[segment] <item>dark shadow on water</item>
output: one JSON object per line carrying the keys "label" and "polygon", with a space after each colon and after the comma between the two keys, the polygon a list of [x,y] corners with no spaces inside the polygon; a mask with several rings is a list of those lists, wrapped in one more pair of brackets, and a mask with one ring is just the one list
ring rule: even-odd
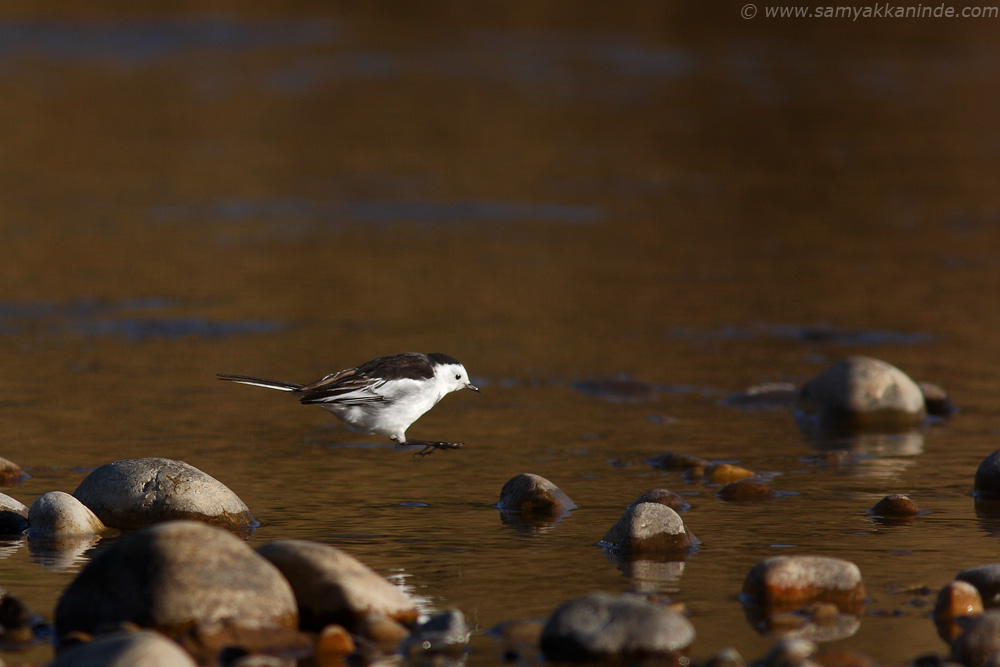
{"label": "dark shadow on water", "polygon": [[67,303],[0,303],[0,335],[19,335],[35,333],[57,336],[67,333],[93,337],[116,336],[135,342],[157,339],[173,339],[199,337],[214,338],[237,335],[277,333],[288,329],[289,325],[281,321],[258,320],[245,320],[217,321],[195,316],[161,317],[134,316],[136,312],[148,313],[178,308],[177,304],[166,298],[149,298],[145,299],[123,299],[111,302],[84,300]]}
{"label": "dark shadow on water", "polygon": [[392,224],[401,222],[438,225],[478,223],[504,223],[530,221],[560,224],[593,224],[601,221],[605,215],[600,207],[541,202],[470,200],[449,202],[372,200],[323,201],[285,198],[264,200],[232,199],[205,205],[191,204],[162,205],[150,211],[150,220],[158,223],[218,220],[233,222],[260,220],[276,222],[303,221],[320,225],[341,226],[345,224]]}

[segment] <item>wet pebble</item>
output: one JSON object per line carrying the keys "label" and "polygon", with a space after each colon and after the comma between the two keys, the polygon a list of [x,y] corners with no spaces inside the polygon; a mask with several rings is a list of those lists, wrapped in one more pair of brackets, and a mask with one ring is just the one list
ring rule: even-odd
{"label": "wet pebble", "polygon": [[163,458],[145,458],[119,461],[103,465],[88,475],[72,494],[91,509],[107,526],[123,529],[134,529],[165,521],[183,519],[196,520],[232,530],[248,530],[256,524],[253,516],[245,504],[229,489],[217,480],[187,463]]}
{"label": "wet pebble", "polygon": [[577,507],[570,498],[552,482],[541,476],[529,473],[522,473],[508,480],[501,489],[498,506],[502,509],[517,511],[523,515],[543,517],[556,517]]}
{"label": "wet pebble", "polygon": [[662,470],[670,470],[683,471],[691,469],[706,469],[711,465],[709,461],[695,456],[685,454],[678,452],[669,451],[657,456],[646,460],[645,462],[655,469]]}
{"label": "wet pebble", "polygon": [[18,535],[24,531],[28,525],[28,508],[19,501],[5,494],[0,493],[0,535]]}
{"label": "wet pebble", "polygon": [[966,628],[952,643],[952,657],[967,667],[1000,667],[1000,611],[991,611],[970,618],[963,624]]}
{"label": "wet pebble", "polygon": [[19,465],[5,458],[0,457],[0,486],[7,487],[20,485],[29,477]]}
{"label": "wet pebble", "polygon": [[714,484],[727,484],[755,476],[755,473],[751,470],[730,464],[718,464],[709,467],[706,472],[706,478],[709,483]]}
{"label": "wet pebble", "polygon": [[566,603],[555,610],[544,626],[540,641],[541,650],[549,660],[574,662],[617,658],[625,660],[679,654],[694,641],[695,633],[692,624],[681,614],[643,599],[624,595],[594,593]]}
{"label": "wet pebble", "polygon": [[919,507],[907,496],[903,494],[890,494],[883,498],[871,508],[868,512],[876,516],[888,518],[905,518],[917,516],[920,512]]}
{"label": "wet pebble", "polygon": [[817,375],[803,387],[796,404],[796,414],[801,424],[809,430],[831,431],[863,429],[900,429],[915,426],[925,418],[926,412],[923,393],[913,380],[895,366],[874,358],[858,356],[839,361]]}
{"label": "wet pebble", "polygon": [[815,602],[828,602],[834,604],[844,612],[854,614],[860,612],[864,604],[866,593],[860,570],[855,564],[845,560],[821,556],[776,556],[760,562],[751,569],[744,580],[743,594],[753,604],[778,610],[789,610]]}
{"label": "wet pebble", "polygon": [[320,667],[339,667],[344,664],[344,659],[356,650],[355,642],[346,629],[341,626],[334,624],[325,627],[319,634],[314,651],[315,661]]}
{"label": "wet pebble", "polygon": [[778,497],[778,492],[765,484],[754,479],[747,478],[728,484],[717,492],[717,496],[723,500],[737,502],[754,502],[769,501]]}
{"label": "wet pebble", "polygon": [[160,524],[122,537],[95,556],[77,575],[60,597],[54,614],[58,637],[74,632],[94,633],[102,628],[130,621],[174,637],[194,626],[229,621],[255,623],[262,627],[297,627],[298,619],[294,596],[288,582],[272,564],[255,553],[244,541],[224,530],[193,521],[174,521]]}
{"label": "wet pebble", "polygon": [[108,529],[93,512],[76,498],[64,492],[54,491],[42,495],[35,500],[28,512],[29,539],[55,539],[74,536],[97,534],[104,532]]}
{"label": "wet pebble", "polygon": [[664,504],[645,502],[629,506],[623,514],[602,539],[600,544],[626,553],[642,553],[685,552],[695,546],[697,541],[691,536],[677,512]]}
{"label": "wet pebble", "polygon": [[923,394],[927,413],[932,416],[944,418],[952,416],[957,410],[944,389],[935,384],[927,382],[917,382],[918,386],[921,390]]}
{"label": "wet pebble", "polygon": [[984,610],[982,599],[977,589],[967,581],[954,580],[941,589],[937,597],[933,615],[939,634],[944,640],[949,642],[953,640],[963,631],[956,621],[961,618],[981,614]]}
{"label": "wet pebble", "polygon": [[415,624],[419,613],[412,599],[377,573],[348,553],[329,545],[301,540],[280,540],[261,545],[257,551],[283,574],[290,584],[295,594],[302,630],[318,631],[330,624],[342,625],[350,631],[357,631],[364,620],[370,617],[384,617],[408,625]]}
{"label": "wet pebble", "polygon": [[690,506],[682,496],[672,491],[665,489],[654,489],[644,493],[630,504],[635,505],[647,502],[661,504],[673,509],[676,513],[681,513],[687,510]]}
{"label": "wet pebble", "polygon": [[156,632],[147,630],[135,632],[120,631],[103,635],[89,642],[77,644],[70,648],[59,653],[49,667],[78,667],[84,665],[98,665],[105,667],[197,667],[195,660],[175,642]]}

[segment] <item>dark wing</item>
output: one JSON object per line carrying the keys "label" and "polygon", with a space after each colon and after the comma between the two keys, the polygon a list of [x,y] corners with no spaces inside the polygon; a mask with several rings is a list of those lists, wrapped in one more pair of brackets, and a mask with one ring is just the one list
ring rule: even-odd
{"label": "dark wing", "polygon": [[383,396],[373,390],[384,382],[367,376],[360,373],[358,368],[344,370],[328,375],[317,381],[299,388],[294,392],[300,396],[301,403],[305,404],[328,403],[337,403],[346,405],[376,402],[386,400]]}
{"label": "dark wing", "polygon": [[407,352],[377,358],[362,365],[355,369],[358,374],[372,379],[391,380],[407,379],[418,380],[431,379],[434,375],[433,365],[428,355],[412,352]]}

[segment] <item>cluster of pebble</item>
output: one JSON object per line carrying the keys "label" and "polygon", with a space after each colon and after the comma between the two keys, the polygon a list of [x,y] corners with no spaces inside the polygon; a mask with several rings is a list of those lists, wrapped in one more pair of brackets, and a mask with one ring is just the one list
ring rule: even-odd
{"label": "cluster of pebble", "polygon": [[[53,631],[58,651],[53,666],[78,665],[328,665],[363,664],[395,655],[422,662],[462,659],[471,633],[459,611],[449,610],[421,619],[415,601],[354,557],[332,546],[302,540],[277,540],[252,549],[242,537],[257,525],[247,506],[219,481],[183,462],[158,458],[112,462],[93,471],[71,495],[57,491],[42,495],[28,508],[0,493],[0,532],[26,533],[32,543],[84,540],[110,532],[128,531],[96,554],[63,593],[56,607]],[[645,660],[688,666],[697,660],[685,654],[696,634],[681,605],[635,595],[597,592],[559,605],[545,622],[514,621],[493,629],[507,660],[540,653],[550,661]],[[871,663],[865,656],[829,658],[812,643],[852,634],[868,599],[859,568],[849,561],[821,556],[778,556],[761,561],[746,574],[741,597],[749,619],[764,631],[787,635],[758,664],[780,667]],[[857,357],[835,364],[805,385],[797,395],[796,417],[805,428],[827,430],[916,428],[929,414],[947,415],[953,409],[938,388],[918,386],[899,370],[879,360]],[[940,592],[934,615],[940,636],[951,643],[951,655],[921,659],[980,667],[1000,665],[1000,611],[983,611],[1000,605],[1000,563],[963,571]],[[680,517],[689,507],[680,495],[658,488],[636,498],[598,544],[624,558],[683,556],[700,543]],[[499,506],[503,520],[530,527],[551,524],[576,507],[570,498],[549,480],[526,472],[511,479],[501,488]],[[724,499],[744,502],[767,501],[778,495],[749,470],[670,452],[649,461],[656,468],[680,469],[724,485],[718,494]],[[31,642],[46,632],[46,626],[12,595],[0,591],[0,624],[5,642]],[[1000,450],[984,460],[975,477],[977,503],[1000,503]],[[869,510],[879,517],[904,520],[921,512],[908,498],[894,493]],[[703,661],[714,667],[740,667],[744,659],[732,650],[723,650]],[[20,471],[10,462],[0,472],[16,479]],[[750,401],[769,390],[750,390]]]}

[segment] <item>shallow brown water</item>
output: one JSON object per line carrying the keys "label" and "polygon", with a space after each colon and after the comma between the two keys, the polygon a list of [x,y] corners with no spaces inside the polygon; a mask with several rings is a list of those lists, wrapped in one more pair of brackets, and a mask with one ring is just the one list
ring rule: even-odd
{"label": "shallow brown water", "polygon": [[[72,491],[90,469],[121,457],[163,456],[185,460],[226,483],[262,522],[250,543],[300,536],[342,547],[423,599],[427,610],[458,607],[477,632],[515,618],[547,616],[559,603],[590,591],[654,590],[686,603],[698,636],[691,653],[703,659],[726,645],[756,659],[774,642],[748,625],[736,596],[751,565],[775,554],[813,553],[845,557],[860,565],[872,599],[854,636],[834,642],[891,664],[948,648],[935,635],[922,585],[935,590],[964,568],[997,561],[997,524],[977,516],[969,493],[978,461],[1000,446],[997,392],[1000,256],[996,77],[1000,66],[995,21],[743,21],[738,7],[565,5],[369,6],[334,12],[319,4],[290,15],[236,5],[163,17],[98,5],[0,17],[0,287],[0,452],[33,475],[22,487],[4,490],[28,505],[47,490]],[[806,459],[815,450],[784,409],[744,410],[723,404],[730,393],[763,381],[802,381],[851,353],[874,355],[946,388],[962,411],[913,442],[882,441],[854,465],[819,465]],[[234,372],[301,381],[403,349],[447,352],[464,361],[483,393],[451,395],[410,430],[412,437],[462,439],[467,447],[415,461],[407,452],[342,430],[325,414],[274,392],[216,382],[215,372]],[[595,545],[629,502],[657,486],[681,492],[692,504],[684,519],[704,544],[682,566],[617,566]],[[724,503],[711,488],[643,463],[669,449],[771,473],[784,498],[759,506]],[[495,506],[502,483],[520,471],[544,475],[564,489],[580,508],[546,531],[530,534],[503,523]],[[89,552],[60,567],[22,541],[4,545],[0,584],[46,617]],[[880,526],[863,512],[889,492],[906,492],[929,513],[906,526]],[[655,390],[635,401],[612,401],[580,391],[577,382],[619,378],[646,382]],[[493,665],[501,658],[494,640],[476,635],[470,662]],[[47,648],[6,658],[47,660]]]}

